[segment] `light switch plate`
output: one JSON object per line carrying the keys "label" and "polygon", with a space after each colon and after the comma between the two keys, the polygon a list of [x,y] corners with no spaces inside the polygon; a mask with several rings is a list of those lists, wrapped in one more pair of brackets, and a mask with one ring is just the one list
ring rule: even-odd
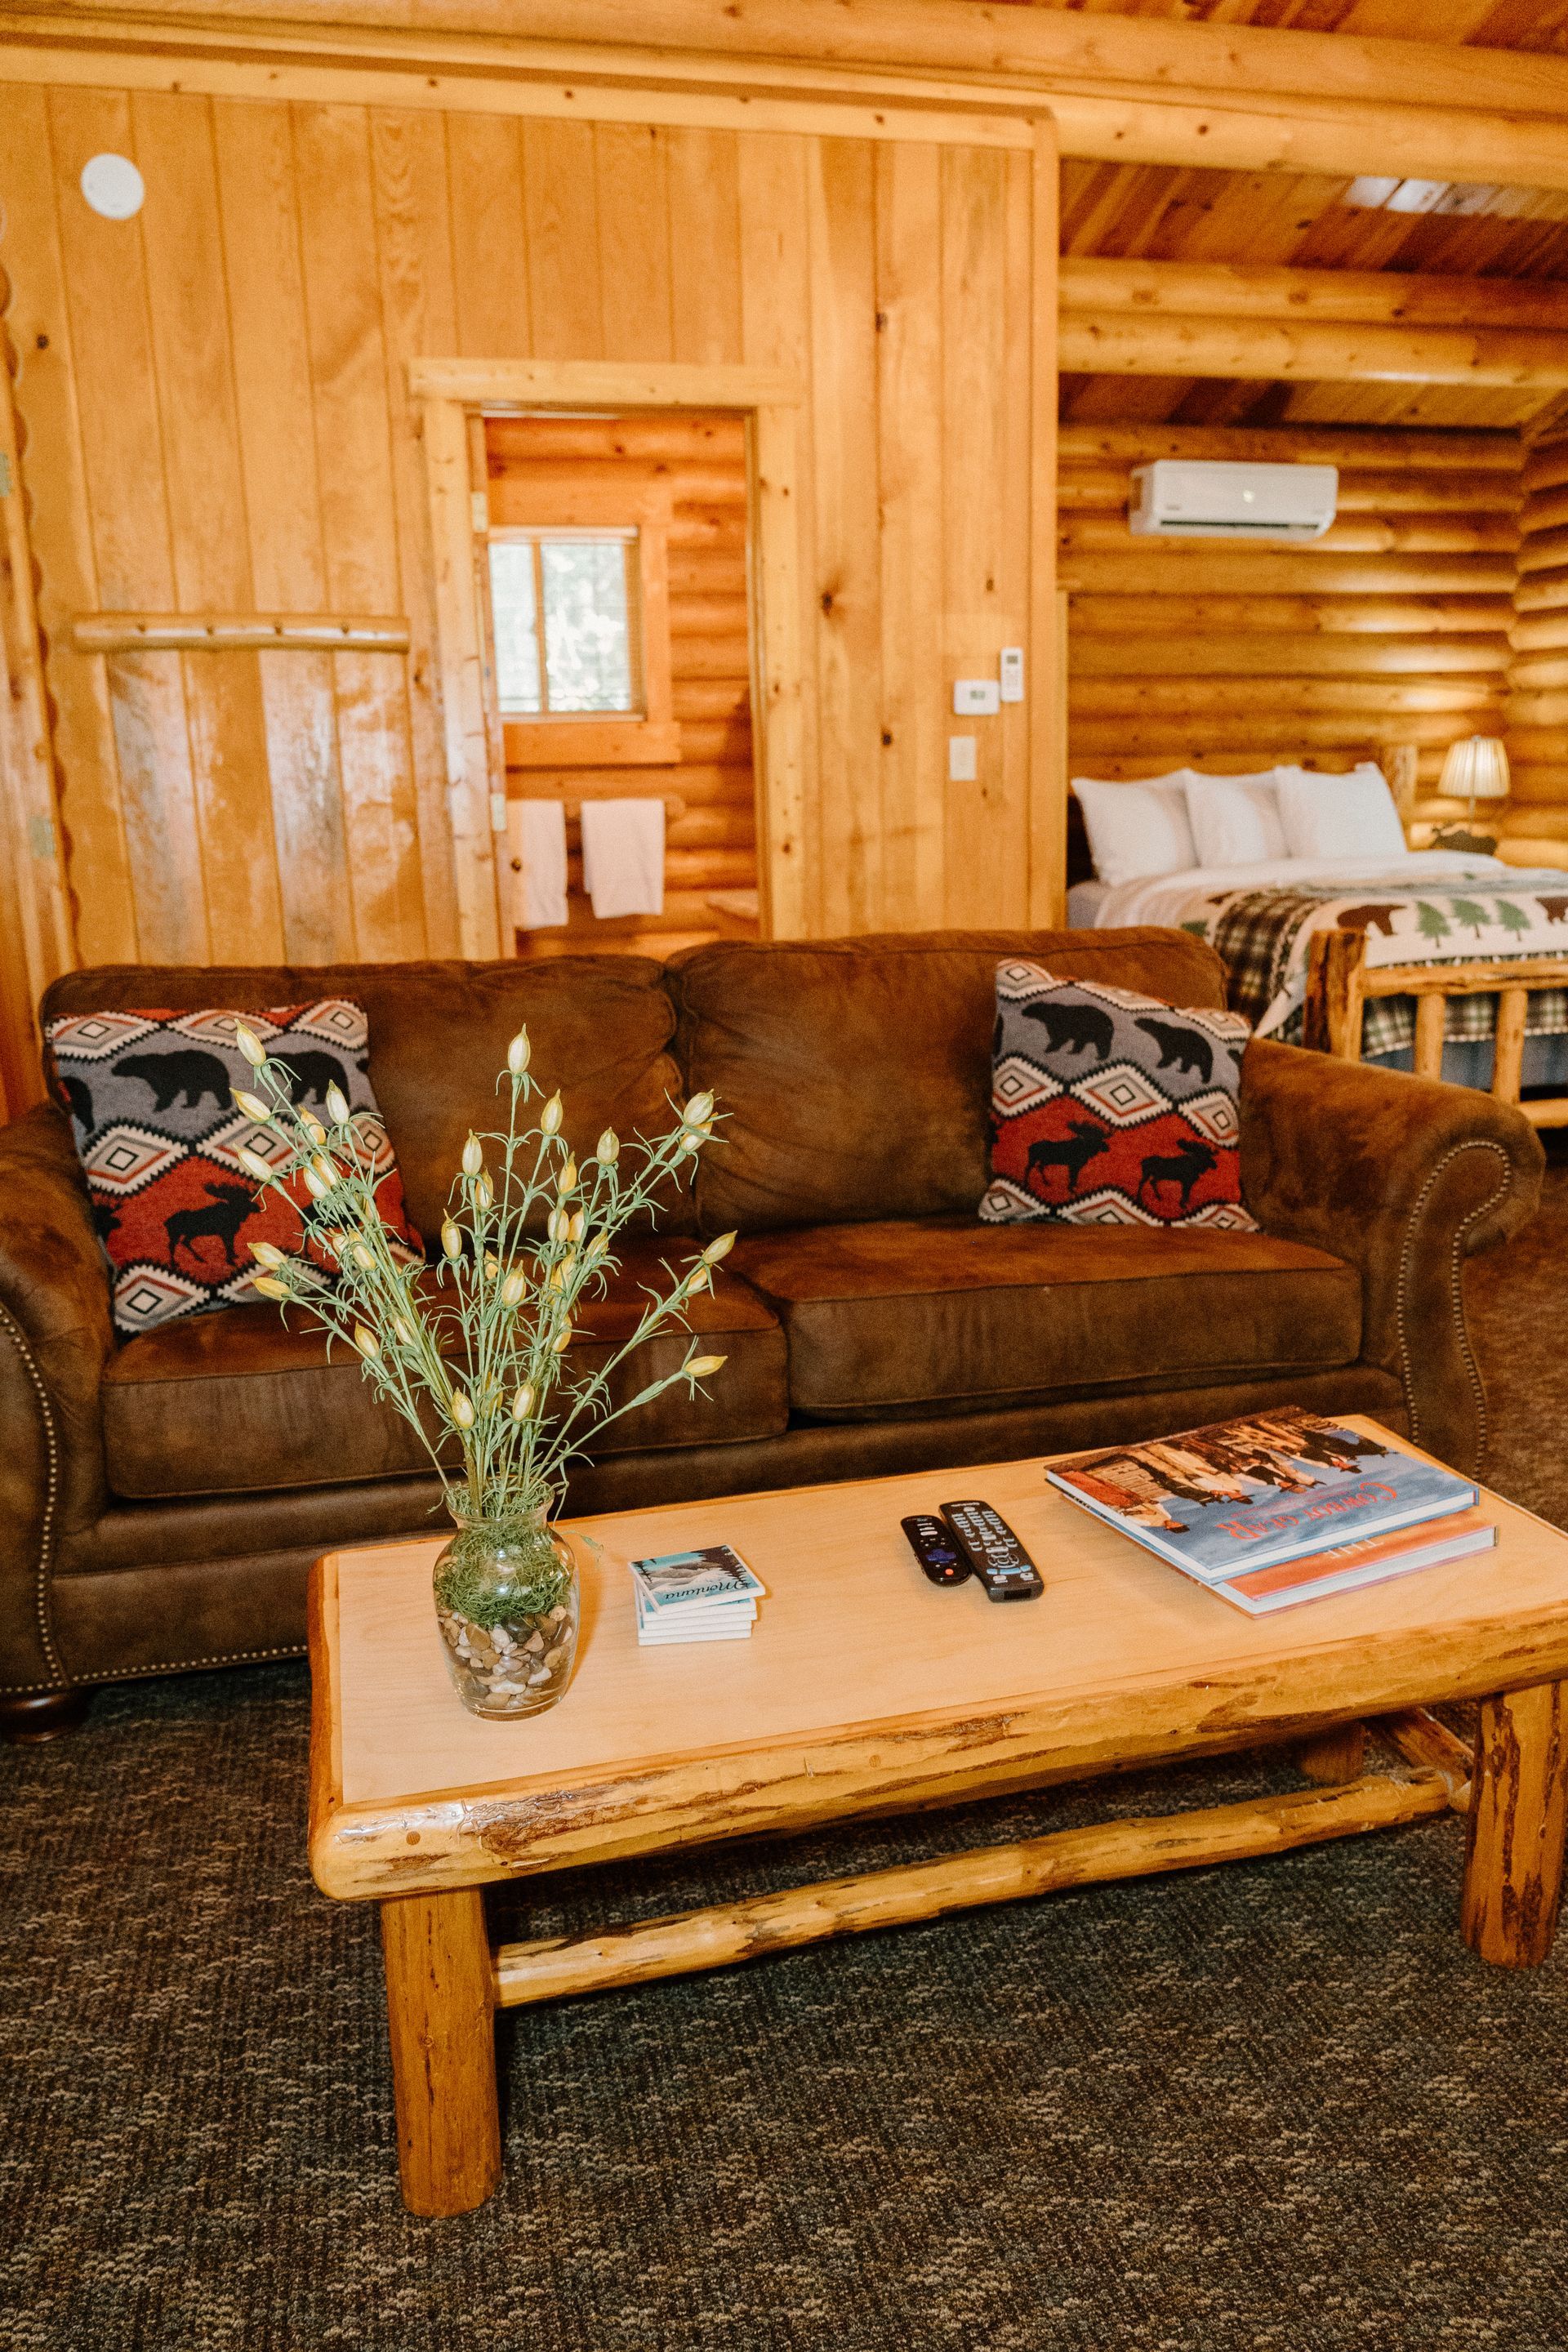
{"label": "light switch plate", "polygon": [[1019,646],[1003,648],[1000,655],[1000,701],[1005,704],[1020,704],[1025,698],[1024,649]]}
{"label": "light switch plate", "polygon": [[973,782],[977,778],[976,740],[972,736],[952,736],[948,741],[948,772],[950,782]]}
{"label": "light switch plate", "polygon": [[996,681],[978,679],[962,679],[955,682],[952,688],[954,715],[966,716],[994,715],[999,709],[1000,690]]}

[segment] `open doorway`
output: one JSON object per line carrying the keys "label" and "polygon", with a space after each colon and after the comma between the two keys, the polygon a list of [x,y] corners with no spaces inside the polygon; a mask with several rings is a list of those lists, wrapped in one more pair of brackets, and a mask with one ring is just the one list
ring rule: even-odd
{"label": "open doorway", "polygon": [[[501,903],[520,955],[534,957],[590,950],[660,954],[711,938],[758,936],[759,901],[748,603],[748,462],[744,417],[721,411],[646,409],[628,414],[488,415],[484,421],[489,623],[508,804]],[[663,820],[662,905],[629,914],[597,914],[583,871],[583,804],[629,800],[658,804]],[[549,840],[563,811],[567,857],[564,901],[540,888],[529,845]]]}

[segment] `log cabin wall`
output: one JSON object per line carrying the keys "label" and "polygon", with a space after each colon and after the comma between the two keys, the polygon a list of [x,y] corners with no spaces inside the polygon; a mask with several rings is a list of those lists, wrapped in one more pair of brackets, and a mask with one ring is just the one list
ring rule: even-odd
{"label": "log cabin wall", "polygon": [[569,813],[569,920],[565,929],[530,934],[524,951],[538,954],[616,946],[656,954],[716,936],[756,936],[756,833],[752,730],[746,540],[748,482],[744,422],[732,415],[656,412],[616,418],[491,418],[485,426],[491,529],[536,520],[535,491],[625,499],[628,513],[640,494],[661,492],[669,499],[668,609],[671,698],[680,744],[675,764],[549,768],[513,758],[526,744],[526,725],[508,728],[508,795],[578,802],[591,796],[662,795],[681,804],[666,815],[665,914],[596,922],[582,886],[580,826]]}
{"label": "log cabin wall", "polygon": [[[944,698],[953,677],[994,674],[1003,644],[1049,645],[1051,588],[1029,487],[1036,454],[1049,492],[1053,423],[1031,401],[1054,335],[1055,175],[1028,121],[901,116],[889,137],[584,121],[479,110],[63,84],[0,84],[5,264],[69,884],[82,961],[386,959],[456,951],[458,932],[437,669],[427,491],[405,370],[411,356],[726,362],[787,370],[803,384],[800,533],[805,788],[801,845],[808,931],[1023,919],[1030,899],[1029,709],[980,721],[977,782],[948,783]],[[289,646],[77,647],[73,625],[103,615],[290,616],[322,625]],[[105,221],[80,196],[81,166],[103,150],[132,156],[147,184],[138,217]],[[1030,562],[1047,611],[1030,635]]]}
{"label": "log cabin wall", "polygon": [[[1447,744],[1467,734],[1502,732],[1510,650],[1521,451],[1513,433],[1065,425],[1060,435],[1059,563],[1068,599],[1069,770],[1110,778],[1155,773],[1184,765],[1236,773],[1293,759],[1331,769],[1410,743],[1419,747],[1417,817],[1448,811],[1435,792]],[[1131,467],[1163,457],[1331,463],[1341,469],[1338,517],[1322,541],[1298,547],[1135,538],[1125,520]]]}
{"label": "log cabin wall", "polygon": [[1522,471],[1521,542],[1512,631],[1506,734],[1511,771],[1511,797],[1507,814],[1505,850],[1517,863],[1568,866],[1568,436],[1558,427],[1531,441]]}

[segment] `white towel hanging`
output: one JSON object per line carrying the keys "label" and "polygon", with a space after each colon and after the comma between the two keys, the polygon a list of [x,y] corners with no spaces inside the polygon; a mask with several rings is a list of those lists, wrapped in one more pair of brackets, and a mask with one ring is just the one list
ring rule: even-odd
{"label": "white towel hanging", "polygon": [[664,905],[665,811],[662,798],[650,796],[583,801],[581,817],[584,886],[592,899],[595,916],[601,919],[643,914],[662,915]]}
{"label": "white towel hanging", "polygon": [[564,803],[561,800],[525,799],[508,802],[509,856],[514,866],[510,901],[515,926],[526,929],[564,926],[567,921],[567,860]]}

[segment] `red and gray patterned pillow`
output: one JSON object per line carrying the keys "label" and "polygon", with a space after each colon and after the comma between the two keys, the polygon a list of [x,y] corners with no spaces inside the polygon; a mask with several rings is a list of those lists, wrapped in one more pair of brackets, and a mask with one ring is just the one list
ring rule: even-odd
{"label": "red and gray patterned pillow", "polygon": [[993,1056],[993,1138],[990,1183],[979,1207],[982,1220],[999,1223],[1045,1220],[1258,1230],[1241,1200],[1238,1106],[1241,1055],[1251,1032],[1245,1019],[1230,1012],[1186,1009],[1098,982],[1059,981],[1037,962],[1010,961],[998,965]]}
{"label": "red and gray patterned pillow", "polygon": [[[247,1118],[232,1099],[235,1086],[254,1090],[254,1076],[235,1042],[235,1012],[147,1010],[70,1015],[46,1025],[55,1097],[70,1116],[98,1229],[112,1267],[114,1324],[131,1337],[173,1319],[247,1298],[256,1268],[249,1251],[260,1240],[291,1252],[300,1246],[303,1227],[296,1208],[274,1193],[260,1201],[237,1154],[245,1148],[274,1165],[287,1155],[281,1137]],[[270,1054],[291,1070],[295,1102],[321,1111],[328,1086],[336,1083],[348,1101],[360,1150],[377,1170],[377,1204],[389,1231],[416,1255],[422,1246],[406,1216],[400,1174],[367,1074],[368,1027],[362,1006],[331,999],[242,1016]]]}

